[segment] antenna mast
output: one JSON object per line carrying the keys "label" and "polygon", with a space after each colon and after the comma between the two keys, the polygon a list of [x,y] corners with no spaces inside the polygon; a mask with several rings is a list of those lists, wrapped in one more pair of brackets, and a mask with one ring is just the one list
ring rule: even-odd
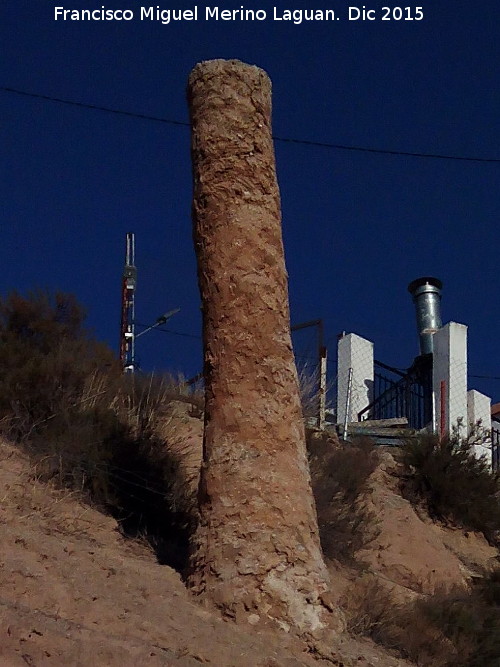
{"label": "antenna mast", "polygon": [[135,369],[135,294],[137,278],[137,270],[135,264],[135,237],[134,233],[127,233],[126,238],[126,255],[122,283],[122,297],[121,320],[120,345],[120,360],[122,369],[126,373],[134,373]]}

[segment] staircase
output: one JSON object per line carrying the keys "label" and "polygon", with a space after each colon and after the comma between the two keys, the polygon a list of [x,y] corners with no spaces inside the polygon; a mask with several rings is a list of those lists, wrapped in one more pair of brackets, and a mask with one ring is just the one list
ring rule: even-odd
{"label": "staircase", "polygon": [[408,426],[408,419],[405,417],[398,417],[398,418],[366,420],[358,422],[352,422],[347,424],[347,439],[350,440],[357,437],[366,437],[371,439],[375,445],[384,446],[401,446],[408,439],[413,437],[418,432]]}

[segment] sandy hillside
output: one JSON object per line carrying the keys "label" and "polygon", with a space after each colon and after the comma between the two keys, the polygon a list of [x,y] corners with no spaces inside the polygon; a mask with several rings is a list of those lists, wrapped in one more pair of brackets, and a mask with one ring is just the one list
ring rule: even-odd
{"label": "sandy hillside", "polygon": [[[288,667],[332,664],[365,667],[395,667],[410,664],[389,654],[366,639],[326,637],[315,656],[307,645],[287,634],[258,629],[222,619],[214,609],[202,608],[185,588],[177,571],[157,563],[154,553],[142,543],[124,539],[118,531],[116,521],[84,505],[68,492],[60,492],[36,481],[26,456],[4,441],[0,445],[0,523],[2,534],[0,545],[0,666],[79,666],[192,665],[209,664],[219,667]],[[398,492],[393,458],[386,452],[372,479],[370,501],[378,517],[380,534],[361,556],[370,571],[402,598],[431,593],[439,583],[465,581],[492,562],[497,554],[481,537],[439,527],[420,518]],[[336,598],[347,595],[358,573],[331,565],[332,575],[336,583]],[[198,447],[201,430],[185,413],[181,419],[187,437]]]}
{"label": "sandy hillside", "polygon": [[[377,523],[376,528],[378,535],[358,556],[358,560],[369,571],[377,575],[400,600],[411,599],[418,595],[431,595],[438,588],[455,584],[466,584],[473,577],[498,564],[498,551],[489,545],[483,536],[434,523],[423,513],[417,513],[409,501],[402,497],[399,487],[401,481],[392,447],[379,447],[377,451],[380,462],[370,479],[370,489],[367,499],[368,508],[373,511]],[[185,483],[188,492],[194,499],[196,492],[202,455],[203,422],[199,417],[191,416],[188,405],[175,401],[170,404],[160,430],[161,436],[182,461]],[[331,566],[339,579],[339,590],[345,578],[357,578],[359,574]],[[338,442],[337,437],[331,436],[331,446],[335,447]]]}
{"label": "sandy hillside", "polygon": [[386,582],[400,599],[411,599],[418,595],[431,595],[439,588],[459,584],[467,584],[471,579],[498,564],[498,550],[488,544],[482,535],[434,523],[422,513],[417,513],[409,501],[402,497],[399,491],[399,477],[397,473],[397,465],[389,448],[380,448],[380,464],[371,477],[369,504],[377,517],[379,534],[369,546],[358,555],[381,580]]}
{"label": "sandy hillside", "polygon": [[191,665],[210,664],[219,667],[293,667],[331,664],[396,666],[404,663],[388,656],[369,642],[343,639],[331,643],[332,661],[314,658],[306,645],[286,634],[260,631],[222,620],[214,610],[203,608],[194,601],[184,587],[179,575],[169,567],[157,564],[154,554],[142,544],[125,540],[119,533],[115,521],[83,505],[68,493],[61,493],[35,481],[26,458],[8,443],[0,443],[0,521],[2,536],[0,543],[0,665],[5,666],[80,666]]}

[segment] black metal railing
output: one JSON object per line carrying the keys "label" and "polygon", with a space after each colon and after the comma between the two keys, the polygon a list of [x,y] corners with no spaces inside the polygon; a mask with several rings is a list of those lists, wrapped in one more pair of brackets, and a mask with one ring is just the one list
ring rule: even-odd
{"label": "black metal railing", "polygon": [[496,473],[500,468],[500,430],[493,428],[491,430],[491,436],[492,458],[492,468]]}
{"label": "black metal railing", "polygon": [[[375,419],[407,418],[409,427],[415,429],[421,429],[432,421],[432,355],[423,355],[416,358],[412,366],[406,373],[375,360],[375,366],[373,394],[374,400],[358,414],[358,420]],[[387,371],[391,373],[392,377],[387,375]]]}

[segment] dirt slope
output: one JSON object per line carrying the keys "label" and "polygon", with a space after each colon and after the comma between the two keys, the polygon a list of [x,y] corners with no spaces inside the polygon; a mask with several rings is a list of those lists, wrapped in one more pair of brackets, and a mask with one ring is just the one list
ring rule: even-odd
{"label": "dirt slope", "polygon": [[[422,513],[417,513],[409,501],[402,497],[399,488],[400,479],[393,449],[389,447],[382,447],[377,450],[381,461],[370,479],[370,492],[368,498],[368,506],[376,515],[378,536],[367,548],[358,554],[358,561],[364,564],[393,590],[397,598],[401,600],[434,593],[437,588],[466,583],[473,577],[498,563],[498,551],[489,545],[482,535],[459,530],[434,523]],[[173,401],[169,407],[166,417],[161,426],[160,433],[183,463],[184,478],[188,494],[195,498],[202,456],[203,421],[190,415],[189,405]],[[350,574],[334,567],[334,576],[342,579]],[[332,447],[337,439],[332,436]]]}
{"label": "dirt slope", "polygon": [[358,554],[359,559],[368,564],[371,570],[390,585],[396,596],[402,599],[412,598],[419,594],[430,595],[438,588],[467,583],[474,576],[497,564],[498,551],[489,545],[483,536],[434,523],[422,514],[417,513],[409,501],[403,498],[399,491],[399,479],[396,462],[390,450],[380,448],[380,464],[371,477],[371,491],[368,504],[377,516],[379,536],[363,551]]}
{"label": "dirt slope", "polygon": [[[60,492],[38,482],[26,458],[15,447],[0,441],[0,666],[72,666],[213,665],[219,667],[293,667],[332,664],[363,667],[401,667],[409,664],[367,641],[332,635],[324,639],[314,657],[306,645],[292,636],[222,620],[216,610],[200,606],[185,588],[178,572],[158,564],[152,551],[141,542],[126,540],[120,535],[115,521],[84,505],[68,492]],[[465,582],[496,562],[498,554],[482,537],[439,526],[422,517],[399,495],[395,461],[389,451],[381,451],[381,462],[371,479],[369,502],[378,519],[379,535],[358,557],[401,600],[432,593],[437,586]],[[201,422],[180,409],[168,419],[168,429],[178,452],[186,452],[186,484],[195,488],[197,463],[201,450]],[[348,593],[360,572],[330,564],[337,600]]]}
{"label": "dirt slope", "polygon": [[153,553],[141,543],[127,541],[119,534],[115,521],[80,503],[68,493],[61,493],[35,481],[27,460],[13,447],[3,441],[0,445],[0,632],[0,666],[26,666],[152,666],[179,665],[187,667],[206,664],[222,667],[292,667],[334,664],[395,667],[405,663],[387,655],[369,642],[340,638],[323,647],[332,660],[314,659],[305,644],[285,633],[272,633],[222,620],[214,610],[203,608],[193,600],[175,571],[157,563]]}

